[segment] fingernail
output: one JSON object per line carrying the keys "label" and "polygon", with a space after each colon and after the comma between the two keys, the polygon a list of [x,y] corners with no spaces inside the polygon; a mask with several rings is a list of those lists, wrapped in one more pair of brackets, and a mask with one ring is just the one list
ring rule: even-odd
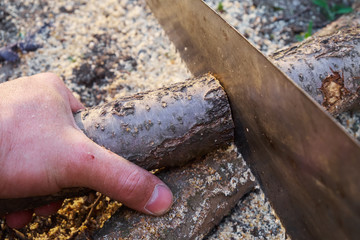
{"label": "fingernail", "polygon": [[157,184],[159,185],[156,185],[153,191],[152,195],[148,201],[145,207],[146,211],[153,215],[161,215],[167,212],[170,208],[172,204],[173,196],[171,191],[166,185],[162,184]]}

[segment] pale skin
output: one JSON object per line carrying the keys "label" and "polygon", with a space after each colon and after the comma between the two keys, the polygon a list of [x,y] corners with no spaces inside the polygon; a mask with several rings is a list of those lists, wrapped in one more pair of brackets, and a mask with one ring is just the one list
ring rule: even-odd
{"label": "pale skin", "polygon": [[[72,94],[59,77],[50,73],[43,73],[34,76],[21,78],[0,84],[0,198],[13,198],[46,195],[56,193],[62,188],[77,187],[87,187],[103,193],[110,197],[123,203],[129,207],[141,212],[154,215],[161,215],[168,211],[171,206],[173,197],[171,191],[160,179],[143,169],[96,144],[86,137],[76,125],[73,118],[73,113],[84,107]],[[49,215],[56,212],[62,203],[54,203],[33,210],[11,213],[5,216],[8,226],[14,228],[21,228],[31,221],[33,212],[39,215]]]}

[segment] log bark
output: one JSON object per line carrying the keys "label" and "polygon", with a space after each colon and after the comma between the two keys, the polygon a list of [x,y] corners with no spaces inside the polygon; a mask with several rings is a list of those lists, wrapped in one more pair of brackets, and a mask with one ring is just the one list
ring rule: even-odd
{"label": "log bark", "polygon": [[[169,212],[163,216],[159,217],[155,217],[139,213],[127,208],[120,208],[104,226],[99,232],[94,235],[94,239],[177,239],[181,240],[196,239],[201,239],[215,226],[220,222],[224,215],[228,214],[241,197],[252,190],[255,185],[255,179],[234,146],[227,149],[220,149],[209,154],[201,160],[180,168],[173,169],[163,172],[158,175],[170,188],[174,194],[174,202],[173,206]],[[83,235],[82,239],[87,239]]]}
{"label": "log bark", "polygon": [[[226,94],[218,81],[212,75],[208,74],[203,76],[157,90],[137,94],[133,96],[122,98],[110,103],[81,111],[74,115],[76,122],[86,135],[97,143],[126,158],[138,165],[149,170],[183,165],[190,160],[203,155],[230,142],[233,138],[233,130],[234,126],[231,116],[231,111]],[[10,212],[33,208],[56,201],[77,196],[82,196],[90,192],[90,189],[80,188],[64,189],[64,190],[54,195],[14,199],[0,199],[0,215]]]}
{"label": "log bark", "polygon": [[76,123],[88,137],[103,146],[146,169],[158,169],[164,167],[179,166],[196,157],[201,156],[233,139],[233,131],[234,125],[232,121],[230,107],[226,94],[218,81],[209,74],[204,76],[168,87],[119,99],[113,102],[79,112],[75,116]]}
{"label": "log bark", "polygon": [[360,63],[360,14],[358,4],[355,9],[354,13],[344,16],[329,25],[303,42],[295,44],[289,47],[274,53],[270,56],[274,63],[303,89],[316,101],[324,106],[333,116],[345,111],[359,108],[360,102]]}

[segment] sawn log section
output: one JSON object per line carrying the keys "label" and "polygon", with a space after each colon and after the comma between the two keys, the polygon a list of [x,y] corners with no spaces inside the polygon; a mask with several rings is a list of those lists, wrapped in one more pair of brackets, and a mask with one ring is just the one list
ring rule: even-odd
{"label": "sawn log section", "polygon": [[[210,151],[225,145],[233,140],[233,131],[234,125],[232,120],[230,107],[226,94],[218,81],[209,74],[167,87],[118,99],[110,103],[81,111],[74,115],[76,122],[86,135],[97,143],[144,168],[149,170],[172,166],[181,166],[190,160],[203,155]],[[13,199],[0,199],[0,215],[10,212],[34,208],[55,201],[66,198],[84,195],[92,190],[82,188],[64,189],[55,195]]]}
{"label": "sawn log section", "polygon": [[[239,153],[233,145],[226,150],[219,149],[208,154],[204,158],[183,167],[172,169],[168,171],[161,172],[159,176],[170,188],[174,194],[174,202],[172,207],[168,213],[159,217],[155,217],[136,212],[127,208],[120,208],[104,226],[104,227],[92,237],[95,239],[149,239],[153,240],[164,239],[201,239],[228,214],[244,195],[252,190],[255,185],[255,179]],[[78,239],[87,239],[84,233]]]}
{"label": "sawn log section", "polygon": [[154,169],[171,166],[179,166],[196,157],[201,156],[233,139],[233,125],[230,108],[226,94],[217,80],[210,74],[154,91],[137,94],[133,96],[122,98],[107,104],[82,111],[75,115],[76,122],[86,135],[97,143],[105,147],[127,159],[147,169]]}

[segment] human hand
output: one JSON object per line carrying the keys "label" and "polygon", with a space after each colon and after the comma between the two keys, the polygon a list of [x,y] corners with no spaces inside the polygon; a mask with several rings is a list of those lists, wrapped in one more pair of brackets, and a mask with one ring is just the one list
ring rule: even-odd
{"label": "human hand", "polygon": [[[172,203],[172,193],[165,184],[154,175],[117,155],[96,144],[84,135],[74,122],[73,113],[84,107],[56,75],[49,73],[44,73],[29,77],[25,77],[0,84],[0,198],[16,198],[54,194],[63,188],[76,187],[87,187],[103,193],[133,209],[149,214],[160,215],[168,211]],[[20,228],[26,225],[31,219],[33,211],[24,211],[7,214],[6,219],[8,226],[15,228]],[[58,202],[35,209],[35,213],[42,215],[47,215],[57,211],[60,206]]]}

